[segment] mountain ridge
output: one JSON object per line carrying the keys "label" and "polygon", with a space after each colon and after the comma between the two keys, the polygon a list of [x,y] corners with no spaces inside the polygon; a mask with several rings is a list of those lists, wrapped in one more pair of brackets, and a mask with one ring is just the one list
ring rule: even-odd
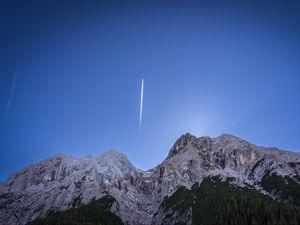
{"label": "mountain ridge", "polygon": [[[272,198],[280,200],[282,191],[276,194],[269,185],[271,177],[275,174],[297,186],[300,182],[300,154],[281,150],[274,148],[268,148],[257,146],[230,134],[223,134],[217,137],[197,137],[187,133],[178,138],[170,150],[166,159],[156,166],[146,171],[135,168],[123,153],[113,150],[94,156],[86,156],[79,158],[64,154],[57,154],[14,173],[0,184],[0,220],[9,225],[14,224],[23,225],[32,220],[46,216],[51,211],[61,211],[87,204],[93,200],[102,198],[108,194],[115,198],[118,206],[112,207],[112,211],[123,220],[124,224],[132,225],[143,224],[155,224],[162,219],[154,215],[165,216],[158,212],[160,205],[165,197],[170,196],[181,186],[190,189],[196,182],[201,183],[204,178],[211,176],[219,176],[221,180],[231,179],[231,183],[241,187],[250,186]],[[285,193],[284,197],[291,197],[289,193]],[[261,182],[265,181],[266,185]]]}

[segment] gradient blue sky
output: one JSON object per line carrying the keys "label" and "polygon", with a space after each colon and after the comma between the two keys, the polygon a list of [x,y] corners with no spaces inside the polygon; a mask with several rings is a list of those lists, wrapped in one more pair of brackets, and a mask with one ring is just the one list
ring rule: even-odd
{"label": "gradient blue sky", "polygon": [[[135,166],[142,169],[151,168],[162,161],[177,138],[184,133],[189,132],[198,136],[215,136],[225,133],[230,133],[260,145],[273,146],[300,152],[300,7],[294,1],[259,1],[117,1],[1,1],[0,10],[0,155],[0,180],[5,179],[12,172],[59,152],[82,156],[89,154],[96,155],[113,148],[125,153]],[[144,112],[141,132],[139,132],[139,111],[140,81],[145,78],[144,97]]]}

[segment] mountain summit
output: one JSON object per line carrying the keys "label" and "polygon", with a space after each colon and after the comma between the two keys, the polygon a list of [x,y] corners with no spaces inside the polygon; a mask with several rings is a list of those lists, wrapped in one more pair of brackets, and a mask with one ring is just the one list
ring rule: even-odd
{"label": "mountain summit", "polygon": [[[224,195],[231,193],[246,193],[255,191],[255,196],[265,196],[271,204],[279,202],[286,204],[291,204],[298,209],[300,205],[300,154],[272,148],[259,147],[232,135],[226,134],[213,138],[209,137],[196,137],[190,134],[184,134],[176,141],[165,160],[157,166],[147,171],[136,169],[130,162],[125,155],[115,150],[107,152],[95,157],[89,156],[78,158],[63,154],[59,154],[29,166],[18,172],[12,174],[7,180],[0,184],[0,220],[3,225],[23,225],[35,220],[44,218],[46,219],[54,213],[89,206],[102,199],[109,199],[110,203],[108,209],[106,201],[104,215],[107,210],[121,219],[124,224],[132,225],[169,224],[203,224],[193,213],[201,208],[197,203],[204,205],[203,194],[203,185],[214,184],[213,189],[226,184],[222,190],[228,190]],[[188,197],[178,200],[182,195]],[[227,215],[221,214],[223,219]],[[185,208],[180,207],[184,203]],[[201,215],[201,211],[196,215]],[[211,196],[205,192],[207,196]],[[44,224],[40,222],[36,224]]]}

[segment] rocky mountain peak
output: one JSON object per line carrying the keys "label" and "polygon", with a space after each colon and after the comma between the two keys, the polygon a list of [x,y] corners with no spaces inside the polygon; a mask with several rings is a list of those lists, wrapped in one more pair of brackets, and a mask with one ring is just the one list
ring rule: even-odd
{"label": "rocky mountain peak", "polygon": [[137,170],[130,162],[125,155],[116,150],[111,150],[96,156],[88,156],[80,158],[62,154],[58,154],[27,167],[20,171],[13,174],[4,182],[0,184],[0,221],[4,221],[4,225],[24,225],[29,221],[47,215],[48,211],[58,211],[80,206],[89,203],[94,199],[98,199],[108,194],[114,197],[118,203],[113,208],[114,212],[128,225],[143,225],[158,224],[160,213],[156,214],[164,198],[173,194],[180,185],[189,188],[196,183],[201,183],[204,178],[211,176],[218,176],[225,179],[232,177],[236,185],[244,186],[249,185],[261,190],[261,182],[266,175],[276,174],[282,176],[287,176],[296,181],[300,176],[300,154],[288,152],[273,148],[259,147],[244,140],[229,134],[223,134],[217,137],[197,137],[187,133],[177,140],[169,152],[168,156],[162,163],[148,171]]}
{"label": "rocky mountain peak", "polygon": [[116,150],[112,150],[105,152],[96,157],[96,166],[99,172],[103,173],[110,174],[115,177],[120,177],[118,178],[129,176],[133,174],[136,170],[135,168],[124,154]]}
{"label": "rocky mountain peak", "polygon": [[225,147],[225,146],[229,146],[231,148],[236,148],[249,147],[251,144],[248,142],[240,138],[230,134],[226,134],[226,133],[219,136],[218,137],[212,138],[216,144],[217,144],[221,145]]}
{"label": "rocky mountain peak", "polygon": [[197,139],[197,137],[190,134],[191,133],[187,133],[178,138],[177,140],[169,152],[167,159],[172,157],[182,150],[185,147],[193,142]]}
{"label": "rocky mountain peak", "polygon": [[128,162],[130,161],[125,157],[127,156],[115,149],[113,149],[106,151],[96,157],[103,159],[110,160],[129,161]]}

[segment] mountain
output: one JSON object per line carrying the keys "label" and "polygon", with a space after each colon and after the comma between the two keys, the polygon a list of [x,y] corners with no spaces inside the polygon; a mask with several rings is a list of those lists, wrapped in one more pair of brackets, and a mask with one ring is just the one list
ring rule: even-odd
{"label": "mountain", "polygon": [[[90,156],[79,158],[63,154],[59,154],[29,166],[18,172],[14,173],[0,185],[0,220],[3,225],[43,224],[52,225],[58,224],[54,218],[61,218],[60,221],[66,221],[71,218],[81,221],[92,218],[90,222],[79,222],[73,224],[110,224],[104,218],[122,219],[122,223],[130,225],[183,224],[300,224],[300,154],[281,150],[276,148],[268,148],[257,146],[232,135],[226,134],[213,138],[209,137],[196,137],[190,134],[185,134],[179,138],[171,149],[166,159],[159,165],[147,171],[139,170],[132,165],[125,155],[115,150],[107,152],[96,157]],[[109,206],[104,207],[100,206],[106,198],[111,199]],[[98,218],[93,212],[98,210],[104,217]],[[233,217],[237,221],[231,221]]]}

